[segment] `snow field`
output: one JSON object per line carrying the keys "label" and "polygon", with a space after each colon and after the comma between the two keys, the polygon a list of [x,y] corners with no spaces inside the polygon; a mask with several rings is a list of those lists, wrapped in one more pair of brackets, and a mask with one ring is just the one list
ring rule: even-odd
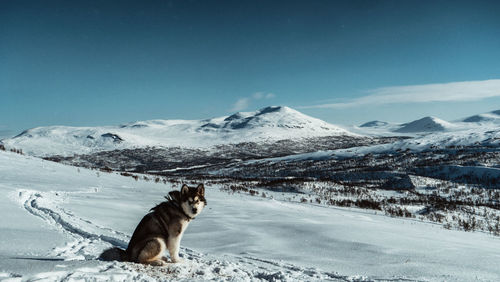
{"label": "snow field", "polygon": [[0,212],[5,215],[0,222],[0,280],[23,281],[85,280],[90,281],[220,280],[225,281],[318,281],[323,280],[346,281],[402,280],[419,281],[498,281],[500,276],[500,238],[484,234],[446,230],[436,225],[410,220],[391,218],[360,209],[348,209],[287,202],[271,199],[223,192],[217,187],[206,187],[208,206],[199,217],[190,224],[181,243],[181,255],[185,262],[181,264],[170,264],[166,267],[154,267],[122,262],[102,262],[95,260],[102,250],[112,245],[125,247],[135,226],[151,207],[163,200],[162,196],[177,186],[135,180],[129,177],[66,166],[6,152],[0,152],[0,189],[5,196],[0,199]]}

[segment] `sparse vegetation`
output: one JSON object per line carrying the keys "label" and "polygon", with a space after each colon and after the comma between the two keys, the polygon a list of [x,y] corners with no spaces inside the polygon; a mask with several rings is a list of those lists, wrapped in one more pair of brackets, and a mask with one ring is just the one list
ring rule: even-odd
{"label": "sparse vegetation", "polygon": [[[252,188],[268,190],[275,193],[281,191],[302,191],[293,193],[300,196],[283,197],[283,200],[343,207],[353,207],[381,211],[385,214],[392,217],[414,218],[441,224],[444,228],[468,231],[481,231],[488,232],[494,235],[500,235],[500,206],[499,201],[500,191],[482,188],[465,184],[459,184],[451,182],[416,176],[411,176],[412,181],[419,185],[411,190],[403,190],[397,189],[393,190],[359,187],[331,181],[325,181],[286,179],[269,181],[265,180],[259,181],[254,179],[250,181],[229,179],[209,180],[220,185],[221,189],[233,193],[247,193],[251,195],[256,194]],[[285,189],[278,185],[289,186]],[[198,181],[207,181],[207,179],[201,179]]]}
{"label": "sparse vegetation", "polygon": [[[217,146],[211,149],[153,148],[119,150],[71,157],[52,157],[47,159],[80,166],[100,169],[104,171],[122,171],[120,175],[132,177],[137,180],[171,183],[175,188],[180,178],[220,185],[223,190],[232,193],[244,193],[265,198],[272,198],[278,193],[283,193],[283,200],[331,206],[350,207],[379,211],[391,217],[413,218],[442,224],[444,228],[469,231],[480,230],[500,236],[500,174],[494,168],[500,167],[500,153],[497,147],[478,144],[466,147],[452,146],[439,149],[436,145],[422,152],[414,152],[408,149],[346,157],[302,158],[281,161],[264,159],[323,150],[332,150],[363,145],[369,145],[367,139],[347,138],[312,138],[309,142],[281,141],[274,143],[247,143]],[[374,138],[368,140],[374,144],[394,142],[400,138]]]}
{"label": "sparse vegetation", "polygon": [[[22,155],[24,155],[23,151],[22,150],[22,149],[21,149],[12,148],[8,149],[8,151]],[[2,144],[0,144],[0,150],[3,151],[7,151],[7,148]]]}

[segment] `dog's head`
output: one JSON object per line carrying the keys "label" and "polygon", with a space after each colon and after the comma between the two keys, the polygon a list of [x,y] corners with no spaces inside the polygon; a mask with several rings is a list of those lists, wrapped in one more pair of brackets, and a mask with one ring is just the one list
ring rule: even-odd
{"label": "dog's head", "polygon": [[189,216],[193,218],[200,214],[203,209],[207,204],[204,194],[205,189],[203,184],[199,184],[196,188],[192,187],[188,187],[185,183],[181,189],[180,194],[181,206],[184,212]]}

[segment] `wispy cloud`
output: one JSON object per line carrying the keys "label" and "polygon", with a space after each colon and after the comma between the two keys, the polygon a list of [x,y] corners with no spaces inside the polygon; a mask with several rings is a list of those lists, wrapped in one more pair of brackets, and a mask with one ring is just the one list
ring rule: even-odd
{"label": "wispy cloud", "polygon": [[231,109],[231,111],[239,111],[247,109],[251,104],[254,101],[267,99],[271,99],[276,97],[276,95],[272,93],[261,92],[257,92],[255,93],[249,97],[243,97],[238,99],[233,105]]}
{"label": "wispy cloud", "polygon": [[234,103],[232,109],[231,107],[231,111],[240,111],[245,109],[248,108],[248,107],[250,103],[250,98],[246,97],[244,98],[240,98]]}
{"label": "wispy cloud", "polygon": [[309,106],[303,106],[298,108],[330,108],[334,109],[349,108],[370,105],[413,103],[439,102],[454,101],[473,101],[493,97],[500,97],[500,79],[491,79],[493,80],[453,82],[449,83],[400,86],[378,88],[367,91],[368,95],[346,101],[339,103],[326,103]]}

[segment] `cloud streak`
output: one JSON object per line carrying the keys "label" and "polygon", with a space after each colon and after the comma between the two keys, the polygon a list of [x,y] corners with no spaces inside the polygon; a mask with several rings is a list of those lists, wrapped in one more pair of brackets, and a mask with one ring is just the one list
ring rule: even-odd
{"label": "cloud streak", "polygon": [[250,103],[250,98],[246,97],[244,98],[239,98],[233,105],[231,109],[231,111],[240,111],[245,109],[248,108],[248,107]]}
{"label": "cloud streak", "polygon": [[500,96],[500,79],[491,79],[493,80],[453,82],[449,83],[401,86],[386,87],[369,90],[368,95],[350,100],[345,102],[320,104],[309,106],[305,106],[299,107],[304,109],[311,108],[325,108],[338,109],[349,108],[372,105],[396,104],[411,103],[443,102],[475,101]]}
{"label": "cloud streak", "polygon": [[261,100],[266,99],[271,99],[275,97],[275,94],[271,93],[261,92],[257,92],[250,96],[251,97],[246,97],[240,98],[234,103],[231,109],[232,112],[244,110],[248,108],[253,101]]}

